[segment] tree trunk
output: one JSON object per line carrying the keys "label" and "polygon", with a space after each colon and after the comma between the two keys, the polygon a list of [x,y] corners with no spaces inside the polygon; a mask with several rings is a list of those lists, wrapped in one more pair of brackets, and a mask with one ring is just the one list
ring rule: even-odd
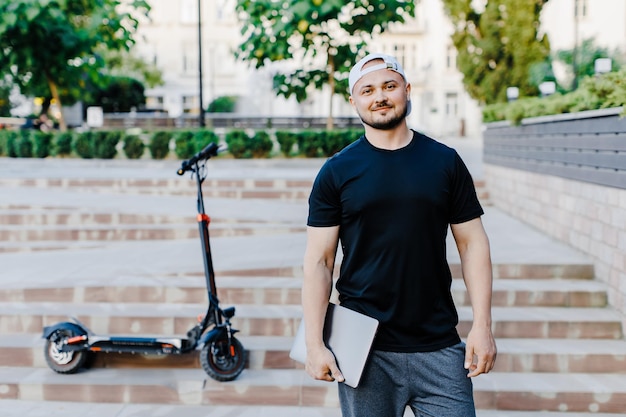
{"label": "tree trunk", "polygon": [[330,90],[329,112],[326,125],[327,130],[332,130],[334,125],[333,114],[333,101],[335,90],[335,80],[334,76],[335,70],[334,57],[329,51],[328,56],[328,70],[329,78],[328,82]]}
{"label": "tree trunk", "polygon": [[46,76],[51,95],[53,99],[57,104],[59,108],[59,129],[63,132],[67,131],[67,126],[63,114],[62,107],[62,103],[58,91],[56,83],[48,76]]}

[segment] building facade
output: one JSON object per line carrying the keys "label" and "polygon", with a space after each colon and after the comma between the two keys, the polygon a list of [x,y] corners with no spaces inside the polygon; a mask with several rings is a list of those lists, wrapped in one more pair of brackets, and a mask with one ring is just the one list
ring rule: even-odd
{"label": "building facade", "polygon": [[[236,60],[233,54],[241,40],[240,27],[235,10],[236,0],[151,0],[151,21],[142,22],[137,37],[137,51],[148,61],[155,63],[163,73],[164,85],[147,91],[147,108],[167,111],[173,118],[185,113],[198,113],[200,102],[199,62],[199,31],[202,38],[202,103],[205,108],[214,99],[221,96],[234,96],[238,98],[237,113],[243,116],[327,116],[330,108],[327,91],[316,91],[302,104],[276,96],[272,89],[272,76],[277,67],[282,70],[298,63],[278,63],[256,70],[247,63]],[[412,127],[435,136],[480,136],[482,127],[480,108],[464,90],[461,75],[456,68],[456,52],[450,38],[452,27],[446,16],[440,0],[422,0],[417,2],[415,18],[403,25],[395,25],[373,41],[369,50],[393,54],[400,60],[412,86],[413,112],[408,118]],[[549,35],[554,50],[572,48],[575,39],[582,40],[594,35],[598,44],[618,48],[625,44],[626,0],[550,0],[545,7],[542,19],[542,29]],[[333,116],[355,116],[354,111],[344,99],[338,96],[333,98]],[[202,24],[199,30],[199,3]]]}

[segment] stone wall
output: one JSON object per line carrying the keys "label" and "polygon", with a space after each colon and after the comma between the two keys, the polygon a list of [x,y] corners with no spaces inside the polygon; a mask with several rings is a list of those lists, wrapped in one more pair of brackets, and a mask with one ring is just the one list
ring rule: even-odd
{"label": "stone wall", "polygon": [[589,255],[594,261],[596,278],[607,283],[610,287],[609,302],[623,313],[626,322],[626,189],[608,187],[552,176],[539,174],[495,165],[485,164],[484,173],[491,200],[496,207],[533,226],[545,233]]}
{"label": "stone wall", "polygon": [[622,313],[626,325],[626,119],[621,117],[622,108],[523,120],[520,127],[501,122],[488,125],[484,133],[484,176],[491,200],[496,207],[533,226],[545,233],[589,255],[594,261],[596,278],[609,284],[609,302]]}

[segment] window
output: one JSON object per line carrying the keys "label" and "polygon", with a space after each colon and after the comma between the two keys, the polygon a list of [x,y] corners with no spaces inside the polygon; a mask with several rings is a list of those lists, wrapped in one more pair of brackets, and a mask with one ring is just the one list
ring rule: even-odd
{"label": "window", "polygon": [[180,15],[181,23],[185,24],[198,23],[198,7],[197,0],[181,0],[181,4]]}
{"label": "window", "polygon": [[448,70],[452,70],[456,68],[456,64],[457,54],[456,48],[452,45],[448,45],[446,55],[446,67]]}
{"label": "window", "polygon": [[185,112],[188,112],[192,110],[197,110],[199,106],[199,96],[183,96],[182,99],[183,108]]}
{"label": "window", "polygon": [[164,109],[164,100],[163,96],[150,96],[146,97],[146,104],[147,108],[151,109],[155,109],[159,110]]}
{"label": "window", "polygon": [[405,45],[394,45],[394,54],[396,58],[399,62],[402,67],[404,68],[406,67],[405,56],[406,58]]}
{"label": "window", "polygon": [[182,58],[181,62],[182,68],[182,73],[189,75],[197,74],[198,70],[198,51],[196,46],[187,45],[182,47]]}
{"label": "window", "polygon": [[458,114],[458,97],[457,93],[447,93],[446,95],[445,106],[445,112],[446,116],[451,117],[456,117]]}

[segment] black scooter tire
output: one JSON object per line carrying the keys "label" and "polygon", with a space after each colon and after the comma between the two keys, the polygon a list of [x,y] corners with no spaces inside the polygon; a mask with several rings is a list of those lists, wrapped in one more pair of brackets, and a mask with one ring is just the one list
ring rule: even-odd
{"label": "black scooter tire", "polygon": [[200,355],[200,360],[203,370],[213,379],[222,382],[231,381],[237,378],[241,373],[245,367],[246,359],[246,353],[240,341],[234,337],[231,337],[230,342],[234,355],[231,354],[229,347],[229,340],[226,338],[218,339],[205,344]]}
{"label": "black scooter tire", "polygon": [[61,374],[73,374],[86,365],[89,356],[89,352],[85,350],[80,351],[62,352],[59,351],[59,347],[62,341],[75,335],[70,330],[57,330],[45,340],[44,353],[45,359],[49,367],[55,372]]}

